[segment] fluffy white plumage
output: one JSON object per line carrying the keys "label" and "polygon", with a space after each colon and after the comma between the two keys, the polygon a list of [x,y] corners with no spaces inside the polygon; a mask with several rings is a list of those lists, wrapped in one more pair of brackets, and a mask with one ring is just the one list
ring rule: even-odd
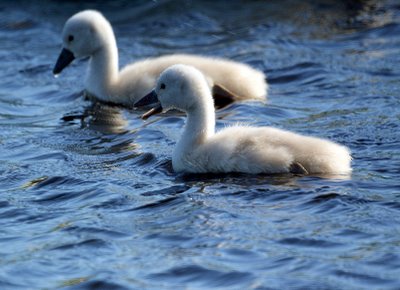
{"label": "fluffy white plumage", "polygon": [[[223,59],[183,54],[178,54],[146,59],[129,65],[119,71],[117,46],[112,27],[102,14],[93,10],[85,10],[70,17],[65,24],[62,35],[63,41],[63,48],[69,52],[72,58],[90,57],[90,62],[86,80],[86,89],[88,93],[103,101],[117,103],[127,106],[131,106],[141,97],[147,93],[153,88],[160,73],[171,65],[180,63],[191,65],[202,71],[207,77],[207,81],[210,88],[217,84],[233,94],[235,100],[254,99],[265,100],[268,87],[263,73],[245,64]],[[59,73],[71,60],[55,69],[55,73]]]}
{"label": "fluffy white plumage", "polygon": [[175,147],[172,158],[173,169],[178,172],[203,173],[232,172],[255,173],[286,173],[290,172],[317,173],[347,174],[351,172],[351,157],[348,148],[327,140],[305,136],[272,127],[230,127],[215,133],[215,111],[211,94],[205,78],[201,72],[194,68],[186,65],[175,65],[162,72],[155,90],[164,111],[173,108],[187,112],[187,121],[181,138]]}

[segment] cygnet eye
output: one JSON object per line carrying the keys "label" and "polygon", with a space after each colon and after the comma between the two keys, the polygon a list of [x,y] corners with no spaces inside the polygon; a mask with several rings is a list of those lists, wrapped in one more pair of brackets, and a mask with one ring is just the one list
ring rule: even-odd
{"label": "cygnet eye", "polygon": [[69,35],[68,38],[69,43],[70,42],[74,40],[74,36],[73,35]]}
{"label": "cygnet eye", "polygon": [[163,82],[160,86],[160,89],[165,89],[166,87],[166,86]]}

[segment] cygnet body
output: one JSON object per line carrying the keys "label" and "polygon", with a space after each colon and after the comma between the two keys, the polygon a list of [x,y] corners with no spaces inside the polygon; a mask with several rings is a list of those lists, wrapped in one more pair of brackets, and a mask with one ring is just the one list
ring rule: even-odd
{"label": "cygnet body", "polygon": [[153,114],[162,110],[176,109],[186,112],[187,119],[183,133],[173,152],[172,161],[173,169],[177,172],[200,173],[220,173],[237,172],[257,174],[262,173],[323,173],[346,174],[351,172],[351,158],[349,150],[345,147],[327,140],[305,136],[272,127],[253,127],[239,126],[227,128],[215,133],[215,111],[211,94],[205,78],[200,71],[192,67],[184,65],[175,65],[162,72],[154,92],[158,97],[160,103],[159,107],[148,112],[142,117],[146,118]]}
{"label": "cygnet body", "polygon": [[66,21],[62,34],[63,48],[52,73],[58,74],[76,58],[90,57],[90,62],[86,80],[86,90],[89,95],[106,102],[115,103],[130,107],[140,98],[153,88],[161,72],[171,65],[180,63],[194,66],[206,76],[208,85],[210,89],[218,88],[215,92],[216,103],[221,103],[238,100],[252,99],[265,100],[268,87],[263,73],[245,64],[223,59],[184,54],[176,54],[146,59],[129,65],[119,71],[118,56],[118,50],[113,30],[110,24],[101,13],[93,10],[85,10],[74,15]]}

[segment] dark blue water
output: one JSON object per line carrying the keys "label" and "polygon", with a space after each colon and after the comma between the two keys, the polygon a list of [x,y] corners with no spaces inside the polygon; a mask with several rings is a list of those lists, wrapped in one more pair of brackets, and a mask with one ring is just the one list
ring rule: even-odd
{"label": "dark blue water", "polygon": [[[81,4],[71,1],[3,1],[0,5],[0,173],[0,289],[400,289],[400,6],[397,1],[287,1],[91,1]],[[306,134],[330,138],[352,149],[354,173],[347,180],[325,177],[222,175],[183,176],[174,174],[170,167],[171,152],[184,122],[183,116],[171,114],[142,122],[134,111],[102,106],[93,107],[81,97],[86,63],[77,61],[56,79],[50,74],[61,47],[60,33],[65,20],[74,13],[87,8],[100,9],[112,23],[116,33],[122,65],[143,57],[179,52],[221,56],[248,63],[264,71],[268,76],[270,88],[268,105],[255,102],[237,103],[218,112],[218,128],[239,122],[257,126],[270,125]],[[64,121],[63,117],[82,113],[89,110],[89,117],[82,121],[75,119]]]}

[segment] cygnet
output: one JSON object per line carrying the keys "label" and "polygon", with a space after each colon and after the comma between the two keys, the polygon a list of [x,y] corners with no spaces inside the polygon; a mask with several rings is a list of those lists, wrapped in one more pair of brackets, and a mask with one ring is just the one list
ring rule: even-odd
{"label": "cygnet", "polygon": [[206,76],[208,87],[213,91],[216,107],[222,107],[234,101],[250,99],[261,100],[266,100],[268,86],[263,73],[245,64],[224,59],[184,54],[175,54],[145,59],[129,65],[119,71],[117,44],[112,27],[105,17],[99,11],[86,10],[73,15],[65,24],[62,34],[63,48],[54,68],[53,73],[57,75],[76,58],[90,58],[89,68],[86,80],[86,94],[102,101],[130,107],[141,97],[152,90],[161,72],[173,64],[186,64],[194,66]]}
{"label": "cygnet", "polygon": [[154,91],[140,101],[146,103],[146,99],[157,96],[159,104],[141,117],[145,119],[154,114],[172,109],[180,110],[187,114],[187,120],[182,135],[173,152],[172,159],[173,168],[176,172],[197,173],[224,173],[235,172],[256,174],[265,173],[335,174],[349,174],[351,170],[351,156],[348,148],[324,139],[306,136],[271,127],[233,126],[215,133],[215,111],[210,90],[205,77],[200,71],[193,67],[180,64],[166,69],[160,76]]}

